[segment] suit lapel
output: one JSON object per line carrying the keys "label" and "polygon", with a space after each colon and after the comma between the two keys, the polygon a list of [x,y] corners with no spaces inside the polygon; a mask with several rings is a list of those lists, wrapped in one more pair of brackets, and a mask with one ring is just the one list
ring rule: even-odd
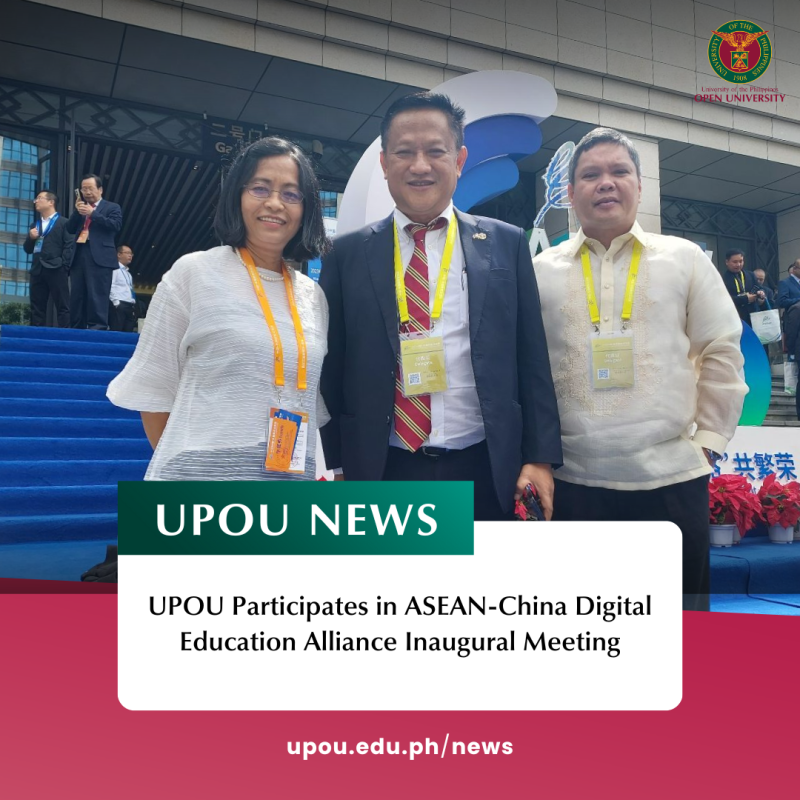
{"label": "suit lapel", "polygon": [[469,292],[469,318],[470,340],[474,341],[480,326],[489,278],[489,272],[491,261],[491,239],[486,231],[482,229],[479,222],[473,216],[456,211],[459,227],[459,236],[463,252],[465,269],[467,273]]}
{"label": "suit lapel", "polygon": [[399,352],[398,324],[394,280],[393,257],[393,214],[388,217],[372,225],[365,241],[365,248],[368,270],[380,309],[384,318],[387,334],[395,355]]}

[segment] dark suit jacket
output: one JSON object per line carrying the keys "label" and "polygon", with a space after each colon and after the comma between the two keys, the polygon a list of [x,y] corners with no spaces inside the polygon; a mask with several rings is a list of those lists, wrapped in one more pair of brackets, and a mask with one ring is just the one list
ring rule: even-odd
{"label": "dark suit jacket", "polygon": [[[749,324],[750,322],[750,314],[761,310],[757,301],[752,303],[748,302],[746,295],[748,293],[755,293],[761,289],[756,280],[753,272],[744,270],[740,273],[733,273],[726,269],[723,273],[723,281],[738,311],[740,318]],[[740,294],[736,284],[737,278],[744,278],[745,292]]]}
{"label": "dark suit jacket", "polygon": [[[539,304],[539,296],[527,242],[522,231],[505,223],[456,212],[469,287],[469,330],[472,362],[496,492],[503,511],[511,510],[515,485],[522,464],[534,462],[562,465],[559,419]],[[328,350],[321,377],[321,390],[332,420],[320,431],[328,468],[342,467],[347,480],[380,480],[384,472],[394,407],[395,369],[399,345],[398,320],[393,271],[393,215],[384,220],[337,238],[322,267],[320,281],[330,307]],[[485,239],[472,238],[477,232],[485,232]]]}
{"label": "dark suit jacket", "polygon": [[[91,218],[91,223],[88,242],[93,260],[97,266],[113,269],[119,268],[116,253],[115,237],[122,225],[122,210],[118,204],[102,199],[95,208]],[[77,234],[82,230],[85,218],[75,209],[68,221],[67,229],[70,234]]]}
{"label": "dark suit jacket", "polygon": [[783,309],[787,309],[796,303],[800,301],[800,283],[792,275],[780,281],[778,287],[778,306]]}
{"label": "dark suit jacket", "polygon": [[24,252],[34,255],[33,262],[34,269],[38,264],[47,269],[57,269],[63,267],[69,268],[74,252],[74,237],[67,232],[67,219],[60,215],[43,241],[41,253],[35,254],[34,252],[36,241],[28,235],[23,245]]}

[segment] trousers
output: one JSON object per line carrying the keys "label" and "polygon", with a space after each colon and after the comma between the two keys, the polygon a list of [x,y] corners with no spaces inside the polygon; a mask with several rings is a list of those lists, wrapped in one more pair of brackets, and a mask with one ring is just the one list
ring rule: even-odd
{"label": "trousers", "polygon": [[650,490],[626,491],[579,485],[555,479],[554,521],[667,521],[675,523],[683,534],[683,589],[685,610],[708,610],[710,585],[709,558],[710,538],[708,476],[702,477]]}

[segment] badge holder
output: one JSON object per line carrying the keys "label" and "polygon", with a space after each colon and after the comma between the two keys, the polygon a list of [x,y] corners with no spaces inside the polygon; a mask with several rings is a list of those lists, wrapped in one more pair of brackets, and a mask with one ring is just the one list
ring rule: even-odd
{"label": "badge holder", "polygon": [[447,387],[443,341],[441,337],[421,337],[408,338],[400,342],[401,368],[401,373],[403,384],[403,393],[405,397],[431,394],[445,391]]}
{"label": "badge holder", "polygon": [[628,328],[621,331],[602,333],[594,330],[589,336],[589,349],[590,383],[594,390],[602,390],[634,387],[634,350],[633,331]]}
{"label": "badge holder", "polygon": [[271,407],[267,435],[267,451],[264,466],[266,471],[293,474],[304,474],[308,439],[308,414],[303,412],[297,413],[275,407]]}

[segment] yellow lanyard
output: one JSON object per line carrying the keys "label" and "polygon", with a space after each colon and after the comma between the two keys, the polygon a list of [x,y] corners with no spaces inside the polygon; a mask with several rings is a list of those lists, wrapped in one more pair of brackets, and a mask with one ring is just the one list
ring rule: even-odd
{"label": "yellow lanyard", "polygon": [[[280,387],[285,385],[284,373],[283,352],[281,338],[260,278],[252,257],[247,248],[239,248],[239,255],[248,272],[272,338],[274,350],[275,374],[275,384]],[[294,296],[292,278],[286,265],[282,263],[282,274],[288,302],[294,326],[298,349],[298,369],[297,386],[298,390],[305,390],[307,386],[307,350],[306,343]]]}
{"label": "yellow lanyard", "polygon": [[[642,247],[638,239],[634,244],[627,280],[621,318],[625,323],[631,319],[635,286],[638,273]],[[581,248],[581,255],[583,274],[585,284],[587,301],[591,321],[594,326],[599,325],[600,319],[592,275],[590,257],[588,247],[584,244]]]}
{"label": "yellow lanyard", "polygon": [[[457,221],[453,212],[448,225],[447,235],[440,268],[433,308],[430,315],[432,321],[438,320],[441,315],[449,273],[449,269],[457,234]],[[401,324],[407,324],[409,319],[404,270],[400,248],[397,224],[395,220],[394,225],[394,261],[395,285],[399,316]]]}
{"label": "yellow lanyard", "polygon": [[[736,288],[738,293],[744,293],[745,289],[745,285],[744,276],[736,275],[734,279]],[[741,286],[740,283],[740,276],[741,278]]]}

